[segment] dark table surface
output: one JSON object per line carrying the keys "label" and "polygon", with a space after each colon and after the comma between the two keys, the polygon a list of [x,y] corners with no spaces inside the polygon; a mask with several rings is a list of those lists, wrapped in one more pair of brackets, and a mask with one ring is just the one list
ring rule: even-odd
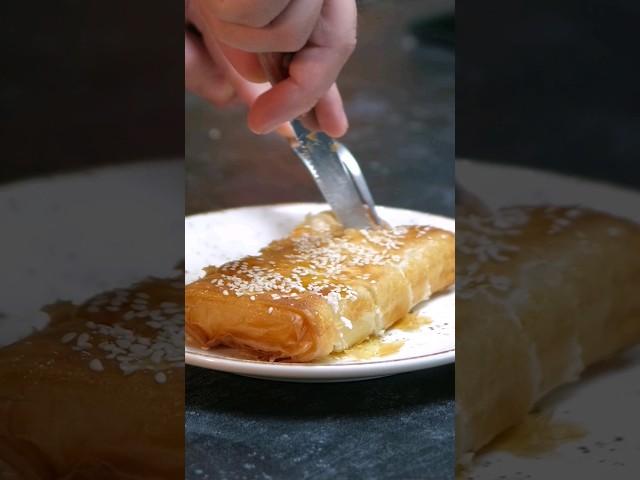
{"label": "dark table surface", "polygon": [[[293,384],[251,379],[191,367],[187,368],[186,434],[187,452],[186,478],[192,479],[313,479],[360,478],[442,479],[453,477],[454,437],[454,366],[445,367],[363,382],[332,384]],[[400,2],[374,2],[361,5],[359,46],[340,81],[352,127],[344,141],[358,158],[379,204],[422,210],[452,216],[454,209],[454,52],[441,45],[420,44],[411,33],[411,23],[449,11],[451,2],[407,0]],[[320,196],[304,168],[277,137],[257,137],[246,130],[243,110],[216,111],[190,95],[186,100],[186,125],[187,213],[192,213],[244,205],[320,200]]]}

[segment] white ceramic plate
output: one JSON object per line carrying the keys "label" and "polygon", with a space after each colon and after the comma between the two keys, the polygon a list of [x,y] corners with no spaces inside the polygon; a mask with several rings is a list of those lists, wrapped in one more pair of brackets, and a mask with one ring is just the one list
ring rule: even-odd
{"label": "white ceramic plate", "polygon": [[[455,355],[455,296],[452,290],[434,298],[420,307],[416,312],[431,319],[431,323],[412,331],[389,330],[381,339],[382,344],[402,345],[398,351],[382,357],[359,360],[355,358],[330,358],[325,361],[308,364],[254,361],[242,357],[241,353],[228,349],[201,350],[191,346],[186,347],[186,363],[201,367],[255,377],[278,380],[309,382],[328,382],[362,380],[429,368],[453,362]],[[310,213],[315,213],[327,209],[327,205],[302,203],[294,204],[249,207],[213,212],[187,217],[185,223],[185,244],[186,284],[202,276],[202,268],[211,265],[218,265],[256,252],[271,241],[285,236]],[[415,224],[431,225],[454,231],[455,225],[454,220],[429,214],[399,209],[380,207],[380,215],[392,225]]]}
{"label": "white ceramic plate", "polygon": [[[596,368],[575,384],[564,386],[545,399],[539,408],[551,415],[552,422],[578,426],[587,432],[583,438],[562,443],[554,450],[524,457],[501,451],[490,451],[478,456],[473,466],[463,477],[477,480],[514,479],[544,480],[551,478],[579,478],[585,480],[614,479],[618,480],[635,479],[640,468],[640,424],[637,411],[640,400],[640,346],[625,353],[617,360]],[[541,204],[580,205],[640,222],[640,193],[614,186],[547,172],[468,161],[457,164],[457,176],[459,181],[492,207]],[[495,185],[517,185],[518,189],[501,188],[495,189]]]}
{"label": "white ceramic plate", "polygon": [[103,167],[85,171],[42,177],[0,185],[0,216],[2,223],[0,258],[0,292],[4,293],[0,305],[0,346],[13,342],[47,325],[49,317],[41,311],[43,306],[59,301],[83,302],[93,295],[115,288],[126,286],[150,276],[164,277],[175,274],[175,267],[181,259],[182,239],[180,235],[184,205],[182,199],[184,188],[184,163],[180,160],[159,160]]}

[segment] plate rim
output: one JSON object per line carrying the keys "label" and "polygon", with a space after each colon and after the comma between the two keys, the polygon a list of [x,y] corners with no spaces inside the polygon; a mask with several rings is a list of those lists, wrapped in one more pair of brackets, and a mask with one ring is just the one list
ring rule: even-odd
{"label": "plate rim", "polygon": [[439,366],[455,363],[455,349],[448,350],[421,356],[397,359],[382,360],[371,362],[335,364],[301,364],[259,361],[208,356],[205,351],[195,351],[187,346],[185,350],[185,363],[192,366],[230,373],[267,378],[298,379],[337,379],[375,377],[386,376],[433,368]]}
{"label": "plate rim", "polygon": [[[185,215],[185,220],[193,219],[197,217],[240,210],[248,210],[273,207],[293,207],[304,206],[321,207],[329,209],[331,208],[327,203],[321,202],[286,202],[282,203],[259,204],[234,207],[228,207],[223,209],[211,210]],[[449,217],[444,215],[431,213],[418,210],[414,210],[400,207],[396,207],[384,205],[376,205],[376,208],[382,209],[399,211],[407,213],[417,213],[423,215],[427,215],[445,220],[454,222],[455,227],[455,217]]]}
{"label": "plate rim", "polygon": [[475,158],[461,157],[456,157],[455,162],[461,164],[467,164],[471,165],[475,168],[484,168],[510,170],[519,174],[528,173],[545,176],[556,177],[558,181],[563,181],[580,184],[588,184],[623,194],[635,196],[640,196],[640,191],[634,189],[628,185],[616,183],[613,181],[597,179],[579,175],[574,175],[569,173],[530,167],[518,164],[513,165],[487,160],[483,160]]}
{"label": "plate rim", "polygon": [[[207,354],[207,351],[185,344],[185,363],[192,366],[247,376],[254,376],[267,379],[283,379],[310,380],[374,378],[427,369],[455,363],[455,347],[437,352],[404,358],[384,359],[372,361],[329,364],[278,362],[267,362],[258,360],[227,358]],[[268,208],[295,208],[308,207],[316,209],[330,208],[328,204],[321,202],[288,202],[259,205],[250,205],[200,212],[185,216],[185,223],[212,214],[222,214],[232,211],[247,211]],[[431,216],[452,223],[452,232],[455,232],[455,218],[416,210],[378,204],[377,208],[402,212],[409,214],[418,214]]]}

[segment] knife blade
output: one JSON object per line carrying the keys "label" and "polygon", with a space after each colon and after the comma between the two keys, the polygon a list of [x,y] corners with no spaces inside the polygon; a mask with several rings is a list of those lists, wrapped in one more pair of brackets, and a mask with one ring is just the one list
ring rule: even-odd
{"label": "knife blade", "polygon": [[[368,228],[379,224],[378,218],[373,207],[372,199],[368,188],[363,192],[358,186],[348,168],[338,154],[340,148],[344,148],[323,132],[312,132],[303,125],[300,119],[295,119],[291,121],[294,137],[288,138],[291,147],[294,152],[307,168],[323,196],[334,212],[339,221],[347,228]],[[286,79],[288,66],[291,56],[287,54],[262,53],[257,56],[272,85]],[[360,174],[360,182],[365,184],[364,179]],[[315,115],[312,111],[307,115]]]}

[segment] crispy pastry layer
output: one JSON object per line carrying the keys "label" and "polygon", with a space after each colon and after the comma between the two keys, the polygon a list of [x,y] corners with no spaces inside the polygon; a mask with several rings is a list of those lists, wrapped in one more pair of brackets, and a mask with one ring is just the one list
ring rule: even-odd
{"label": "crispy pastry layer", "polygon": [[45,329],[0,350],[0,478],[39,479],[175,479],[184,475],[184,392],[183,279],[178,277],[168,280],[153,280],[125,289],[105,293],[80,306],[61,303],[47,308],[53,320]]}
{"label": "crispy pastry layer", "polygon": [[186,326],[188,337],[199,346],[210,347],[220,344],[248,349],[264,358],[304,362],[323,357],[334,351],[341,351],[388,327],[408,313],[414,305],[452,284],[454,275],[454,237],[450,232],[423,226],[413,226],[373,230],[344,230],[331,214],[312,215],[288,237],[272,243],[258,255],[206,270],[206,276],[186,287]]}
{"label": "crispy pastry layer", "polygon": [[541,397],[560,385],[576,380],[584,368],[640,341],[640,227],[629,222],[591,211],[574,208],[540,208],[506,208],[491,216],[465,215],[457,218],[457,241],[458,271],[456,301],[456,405],[457,409],[456,432],[458,460],[462,461],[507,428],[519,422]]}

